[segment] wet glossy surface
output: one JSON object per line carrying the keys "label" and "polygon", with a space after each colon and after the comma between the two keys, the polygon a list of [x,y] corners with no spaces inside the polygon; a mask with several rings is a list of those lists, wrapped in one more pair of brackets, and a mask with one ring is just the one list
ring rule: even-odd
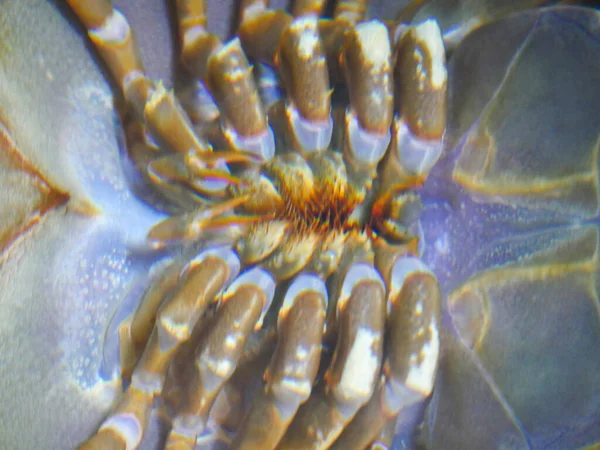
{"label": "wet glossy surface", "polygon": [[[428,420],[432,447],[459,448],[469,439],[473,448],[489,448],[503,443],[510,448],[570,448],[600,439],[600,356],[597,350],[600,339],[598,292],[598,152],[600,141],[599,97],[593,86],[600,82],[600,31],[597,14],[583,15],[581,10],[565,9],[538,14],[528,13],[509,21],[501,21],[474,32],[458,48],[450,65],[452,123],[445,156],[433,170],[423,193],[427,206],[422,217],[426,240],[424,259],[435,271],[447,296],[448,319],[462,341],[446,340],[447,348]],[[487,431],[464,434],[465,424],[474,431],[479,425]]]}
{"label": "wet glossy surface", "polygon": [[[600,306],[598,302],[598,172],[600,56],[600,16],[590,11],[572,9],[523,15],[478,30],[456,50],[450,68],[450,123],[444,155],[422,192],[426,205],[422,220],[425,242],[424,258],[436,274],[447,297],[446,324],[460,339],[447,334],[437,387],[427,414],[425,440],[433,448],[573,448],[600,441]],[[161,216],[135,199],[128,187],[120,159],[120,133],[110,90],[79,31],[53,4],[40,1],[28,7],[14,0],[0,4],[0,115],[26,165],[13,157],[0,174],[0,188],[18,203],[0,202],[0,218],[14,218],[15,204],[32,224],[25,233],[15,224],[0,229],[0,387],[0,442],[4,448],[72,448],[96,428],[119,388],[113,383],[115,366],[110,350],[114,314],[126,314],[145,282],[148,270],[159,257],[139,248],[147,228]],[[122,6],[136,31],[152,76],[171,77],[164,63],[172,50],[167,40],[151,40],[149,21],[166,34],[168,24],[161,7],[147,1],[148,9]],[[54,193],[67,194],[70,200],[47,203]],[[157,435],[150,433],[143,448],[153,448]],[[152,58],[151,47],[161,49]]]}

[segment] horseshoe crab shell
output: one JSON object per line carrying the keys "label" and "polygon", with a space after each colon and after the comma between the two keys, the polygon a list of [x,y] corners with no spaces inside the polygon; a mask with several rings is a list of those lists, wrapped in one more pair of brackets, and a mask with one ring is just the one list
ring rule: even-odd
{"label": "horseshoe crab shell", "polygon": [[[461,10],[471,13],[465,17],[434,8],[442,2],[430,2],[416,15],[416,21],[435,13],[456,46],[450,60],[449,124],[444,153],[422,191],[425,207],[421,222],[424,237],[423,258],[436,273],[446,298],[442,359],[435,390],[425,415],[421,443],[428,448],[576,448],[600,442],[600,305],[598,299],[598,148],[600,140],[600,14],[592,9],[568,7],[527,11],[481,26],[493,16],[508,12],[490,10],[465,1]],[[114,107],[112,91],[73,18],[59,2],[5,0],[0,6],[0,160],[0,397],[0,442],[3,448],[73,448],[95,430],[121,388],[115,384],[115,337],[120,319],[132,309],[160,256],[140,251],[146,230],[163,215],[137,199],[130,187],[131,175],[123,161],[122,134]],[[155,37],[170,35],[163,2],[115,2],[131,18],[152,76],[172,81],[170,40]],[[157,423],[141,447],[157,447],[160,417],[153,418]],[[409,438],[412,428],[403,428],[400,422],[397,444],[418,445]],[[224,31],[230,18],[229,12],[214,23]],[[208,11],[213,17],[230,10],[226,4],[220,11]],[[487,8],[495,2],[478,2]]]}

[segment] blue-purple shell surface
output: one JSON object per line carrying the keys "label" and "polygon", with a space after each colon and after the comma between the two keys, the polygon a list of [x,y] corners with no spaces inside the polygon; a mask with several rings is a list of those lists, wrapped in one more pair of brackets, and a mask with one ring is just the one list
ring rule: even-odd
{"label": "blue-purple shell surface", "polygon": [[[600,13],[592,8],[568,5],[519,11],[515,1],[425,1],[413,20],[437,17],[448,46],[448,121],[443,152],[420,192],[424,207],[420,218],[422,259],[437,276],[444,298],[441,355],[434,391],[415,428],[413,417],[399,419],[395,448],[463,449],[572,449],[600,445],[600,264],[599,259]],[[133,193],[134,173],[124,157],[124,137],[113,99],[113,88],[81,26],[61,1],[0,0],[0,305],[0,449],[72,449],[94,432],[120,394],[117,326],[133,310],[153,274],[160,269],[166,254],[149,250],[144,241],[150,227],[166,216]],[[159,0],[114,1],[134,27],[150,76],[173,85],[172,12]],[[230,3],[209,2],[209,26],[224,35],[233,16]],[[156,414],[140,448],[161,448],[161,418]],[[373,2],[371,12],[391,20],[399,7]]]}

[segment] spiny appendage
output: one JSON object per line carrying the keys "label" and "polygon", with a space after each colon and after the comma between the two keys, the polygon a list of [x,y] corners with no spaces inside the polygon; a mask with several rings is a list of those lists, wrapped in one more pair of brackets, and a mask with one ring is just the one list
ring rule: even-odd
{"label": "spiny appendage", "polygon": [[280,220],[288,220],[297,234],[301,234],[310,232],[320,234],[337,231],[343,232],[353,228],[360,228],[361,224],[351,221],[351,213],[361,199],[348,183],[345,166],[339,153],[328,151],[312,155],[306,160],[299,155],[293,153],[281,156],[275,159],[264,168],[265,173],[275,184],[283,206],[276,212],[276,218]]}
{"label": "spiny appendage", "polygon": [[[235,369],[264,372],[264,382],[243,419],[234,422],[232,448],[324,448],[389,439],[389,426],[403,407],[430,395],[438,355],[439,290],[432,274],[414,256],[418,251],[412,227],[421,205],[417,193],[405,189],[425,176],[437,158],[445,124],[446,77],[443,45],[435,22],[408,29],[392,46],[387,28],[380,20],[364,21],[365,1],[339,1],[332,20],[318,20],[324,1],[298,1],[292,15],[268,9],[265,0],[245,0],[241,5],[239,37],[225,43],[208,31],[204,1],[178,0],[176,4],[183,65],[197,80],[205,113],[191,110],[191,117],[203,120],[201,136],[175,96],[147,78],[129,24],[108,0],[69,0],[131,108],[138,142],[130,151],[155,187],[178,204],[183,212],[156,225],[148,235],[154,248],[181,242],[203,241],[208,248],[191,261],[173,263],[149,288],[133,317],[120,330],[123,378],[132,380],[118,405],[93,437],[82,448],[135,448],[141,442],[155,395],[162,395],[174,412],[167,448],[193,448],[198,437],[210,432],[213,408],[220,393],[244,395]],[[246,55],[275,69],[287,95],[267,111],[261,101],[254,74]],[[277,342],[269,362],[261,363],[266,351],[247,351],[272,302],[279,308],[274,334]],[[346,81],[350,103],[341,116],[331,109],[331,85]],[[333,355],[322,355],[323,338],[334,343]],[[389,342],[384,353],[383,339],[387,328]]]}

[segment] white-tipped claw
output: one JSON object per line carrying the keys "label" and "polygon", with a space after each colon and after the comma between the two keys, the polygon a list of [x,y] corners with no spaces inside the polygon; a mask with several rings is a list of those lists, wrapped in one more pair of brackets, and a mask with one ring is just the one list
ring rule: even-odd
{"label": "white-tipped claw", "polygon": [[272,130],[269,125],[263,133],[253,136],[242,136],[234,129],[226,124],[223,124],[223,133],[234,149],[251,152],[260,156],[266,161],[270,160],[275,154],[275,138]]}
{"label": "white-tipped claw", "polygon": [[192,44],[200,38],[206,35],[207,31],[205,27],[201,25],[195,25],[190,27],[185,30],[182,39],[182,46],[184,49]]}
{"label": "white-tipped claw", "polygon": [[391,132],[389,131],[385,134],[380,134],[372,133],[362,128],[359,123],[356,115],[351,109],[347,109],[345,117],[346,123],[346,128],[348,132],[349,140],[349,147],[355,160],[362,163],[372,166],[377,165],[384,155],[391,139]]}
{"label": "white-tipped claw", "polygon": [[191,414],[182,414],[177,416],[173,419],[172,426],[172,432],[184,437],[194,438],[200,434],[205,430],[206,425],[203,419],[195,415]]}
{"label": "white-tipped claw", "polygon": [[337,304],[338,306],[338,311],[343,308],[345,304],[349,299],[355,286],[362,281],[373,281],[379,283],[385,291],[385,284],[381,276],[375,268],[369,264],[365,263],[354,263],[347,272],[343,282],[339,299]]}
{"label": "white-tipped claw", "polygon": [[356,334],[355,339],[351,346],[338,384],[331,389],[336,399],[342,403],[339,408],[340,412],[344,414],[344,410],[343,405],[347,407],[348,420],[355,413],[357,408],[369,399],[373,391],[373,387],[375,383],[375,377],[379,374],[380,356],[373,349],[377,347],[377,343],[383,338],[381,333],[368,327],[358,327]]}
{"label": "white-tipped claw", "polygon": [[284,317],[291,308],[296,298],[303,292],[313,291],[321,295],[325,302],[325,308],[328,301],[328,295],[326,286],[323,280],[315,274],[299,274],[289,286],[285,295],[283,303],[279,313],[280,321],[281,323],[281,317]]}
{"label": "white-tipped claw", "polygon": [[131,90],[137,82],[146,78],[145,74],[140,70],[133,70],[127,73],[123,80],[123,89],[127,97],[127,92]]}
{"label": "white-tipped claw", "polygon": [[[193,185],[195,185],[200,191],[210,193],[215,193],[220,192],[227,188],[230,183],[229,181],[219,179],[203,178],[195,177],[193,180]],[[222,172],[226,174],[231,174],[226,162],[218,160],[211,169]]]}
{"label": "white-tipped claw", "polygon": [[413,359],[412,354],[409,363],[409,371],[406,380],[397,379],[393,376],[389,376],[386,380],[384,390],[384,394],[382,397],[386,410],[397,413],[403,408],[420,401],[429,396],[433,390],[439,354],[439,334],[436,321],[434,319],[428,327],[431,335],[429,340],[420,351],[418,356]]}
{"label": "white-tipped claw", "polygon": [[329,145],[332,137],[333,129],[333,120],[330,114],[328,121],[316,122],[307,120],[300,115],[293,103],[289,102],[286,106],[286,112],[294,132],[294,134],[303,152],[310,153],[326,149]]}
{"label": "white-tipped claw", "polygon": [[228,281],[223,285],[226,287],[236,278],[240,271],[241,263],[236,253],[228,246],[219,246],[217,247],[212,247],[205,250],[200,253],[190,261],[182,271],[182,277],[192,268],[197,266],[209,257],[215,257],[219,258],[225,262],[230,269]]}
{"label": "white-tipped claw", "polygon": [[137,449],[141,441],[143,432],[142,427],[137,417],[131,413],[123,413],[116,415],[110,416],[103,424],[100,428],[99,431],[106,429],[111,429],[124,439],[125,443],[125,450],[133,450]]}
{"label": "white-tipped claw", "polygon": [[266,2],[256,1],[258,2],[248,2],[249,6],[242,10],[241,18],[240,22],[242,23],[247,20],[261,13],[267,9]]}
{"label": "white-tipped claw", "polygon": [[[434,276],[433,272],[418,258],[410,256],[411,257],[401,257],[394,263],[391,274],[391,285],[389,289],[388,299],[394,298],[398,295],[402,288],[405,280],[409,275],[416,273],[426,273]],[[388,301],[388,315],[390,311],[391,305],[389,300]]]}
{"label": "white-tipped claw", "polygon": [[440,28],[435,19],[428,19],[414,28],[417,39],[426,43],[429,55],[431,59],[431,78],[432,86],[436,88],[441,88],[447,80],[447,71],[445,63],[445,50]]}
{"label": "white-tipped claw", "polygon": [[403,168],[412,173],[417,174],[427,174],[439,159],[442,151],[442,142],[439,140],[422,140],[413,135],[405,122],[401,120],[396,120],[395,128],[396,138],[396,147],[394,150],[397,152],[398,158]]}
{"label": "white-tipped claw", "polygon": [[93,39],[95,37],[104,42],[118,44],[124,42],[131,32],[130,26],[125,18],[120,11],[113,9],[112,15],[108,16],[102,25],[96,28],[89,30],[90,37]]}
{"label": "white-tipped claw", "polygon": [[389,60],[391,56],[391,52],[388,29],[383,22],[377,19],[365,21],[359,23],[354,27],[361,47],[361,52],[367,60],[370,65],[375,69],[380,70],[382,66],[389,67]]}
{"label": "white-tipped claw", "polygon": [[257,330],[261,328],[266,314],[269,309],[274,297],[276,283],[272,276],[268,272],[260,268],[256,267],[244,272],[232,282],[225,292],[223,297],[223,301],[226,301],[228,297],[234,293],[240,286],[248,284],[258,287],[264,294],[266,298],[266,302],[263,306],[260,318],[257,322],[255,328]]}
{"label": "white-tipped claw", "polygon": [[[131,385],[137,389],[152,396],[159,394],[163,388],[164,382],[163,378],[160,374],[152,373],[139,367],[139,369],[133,371]],[[169,336],[166,337],[163,341],[167,340],[174,341]]]}
{"label": "white-tipped claw", "polygon": [[[390,289],[388,295],[388,314],[396,330],[403,328],[410,331],[414,340],[405,343],[405,336],[392,332],[390,341],[394,348],[390,353],[384,370],[386,377],[383,399],[387,410],[397,413],[402,408],[429,396],[433,388],[439,354],[439,307],[440,295],[435,276],[429,268],[416,257],[401,257],[394,264],[391,275]],[[426,274],[426,278],[419,278],[419,288],[405,286],[408,278],[418,274]]]}

